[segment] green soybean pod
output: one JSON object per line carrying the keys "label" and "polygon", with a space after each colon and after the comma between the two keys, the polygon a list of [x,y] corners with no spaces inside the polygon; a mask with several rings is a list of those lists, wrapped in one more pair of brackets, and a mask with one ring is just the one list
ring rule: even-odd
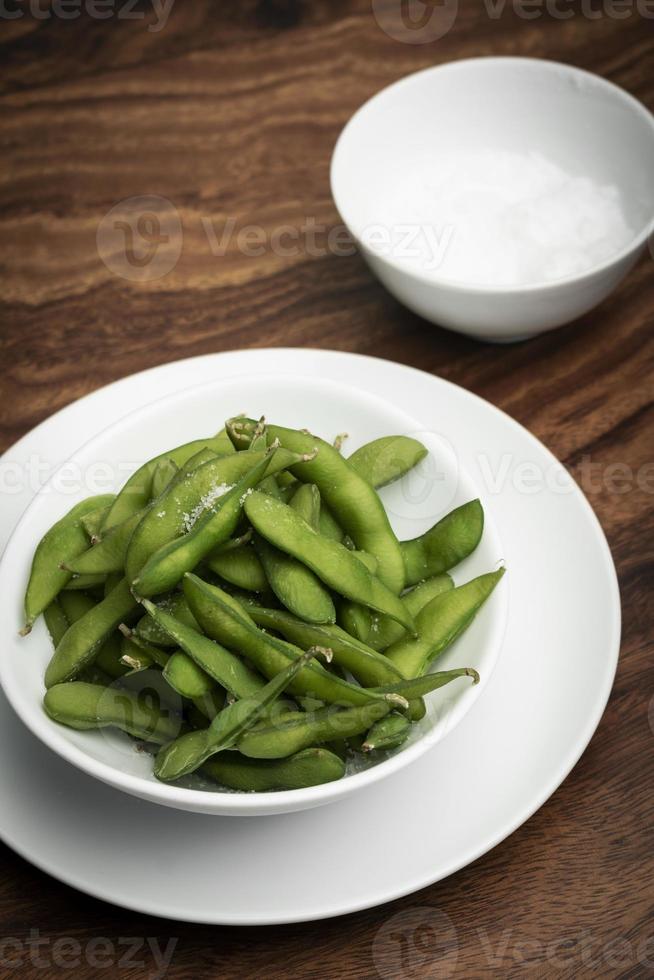
{"label": "green soybean pod", "polygon": [[386,657],[408,678],[416,677],[425,672],[430,663],[441,653],[470,625],[478,611],[490,595],[504,574],[505,569],[501,568],[496,571],[482,575],[463,585],[438,595],[422,609],[416,618],[418,637],[399,640],[386,650]]}
{"label": "green soybean pod", "polygon": [[185,653],[175,655],[178,661],[183,656],[193,661],[197,668],[207,675],[237,698],[249,697],[265,686],[265,680],[239,657],[202,633],[178,620],[173,616],[146,600],[143,605],[157,623]]}
{"label": "green soybean pod", "polygon": [[342,738],[347,738],[368,731],[374,723],[389,713],[393,706],[388,703],[372,702],[365,705],[335,710],[333,706],[315,711],[274,726],[252,729],[244,733],[238,740],[237,749],[245,756],[262,759],[285,758],[312,746]]}
{"label": "green soybean pod", "polygon": [[[211,509],[222,494],[247,472],[252,462],[238,455],[216,457],[215,453],[205,449],[196,454],[187,461],[162,493],[143,514],[130,540],[125,563],[126,577],[132,582],[149,558],[160,548],[186,533],[203,513]],[[265,453],[260,453],[256,460],[263,459]]]}
{"label": "green soybean pod", "polygon": [[59,567],[61,563],[73,558],[88,548],[87,534],[81,522],[83,516],[105,505],[113,498],[109,495],[91,497],[76,505],[43,536],[36,549],[33,559],[24,601],[25,615],[25,625],[22,633],[27,634],[38,617],[57,596],[71,579],[72,573]]}
{"label": "green soybean pod", "polygon": [[193,700],[200,699],[211,693],[215,685],[212,679],[192,660],[184,653],[177,653],[171,654],[163,670],[163,676],[169,684],[180,696]]}
{"label": "green soybean pod", "polygon": [[44,708],[50,718],[59,723],[78,730],[85,730],[109,727],[116,727],[139,739],[150,742],[163,744],[175,739],[179,734],[181,727],[181,719],[172,712],[158,708],[150,699],[118,687],[106,687],[79,681],[56,684],[45,693]]}
{"label": "green soybean pod", "polygon": [[337,617],[333,601],[329,592],[312,570],[293,557],[276,548],[260,535],[254,535],[254,548],[263,568],[266,579],[277,598],[291,613],[308,622],[321,623],[333,623]]}
{"label": "green soybean pod", "polygon": [[427,454],[427,449],[417,440],[407,436],[387,436],[373,440],[356,450],[346,461],[361,476],[377,489],[396,481],[416,466]]}
{"label": "green soybean pod", "polygon": [[58,599],[54,599],[46,608],[43,614],[46,627],[55,648],[70,625]]}
{"label": "green soybean pod", "polygon": [[319,651],[310,650],[288,665],[253,696],[235,702],[219,713],[207,729],[188,733],[167,744],[157,754],[154,766],[154,775],[161,780],[172,780],[196,770],[212,755],[234,745],[243,732],[258,720],[269,705],[276,701],[297,674]]}
{"label": "green soybean pod", "polygon": [[263,566],[251,543],[247,542],[238,548],[222,551],[209,555],[207,562],[208,568],[228,583],[246,591],[259,593],[268,591],[269,586]]}
{"label": "green soybean pod", "polygon": [[103,644],[120,623],[129,619],[138,607],[126,581],[122,580],[114,590],[104,599],[91,609],[76,622],[72,624],[58,645],[46,670],[45,683],[47,688],[71,679],[93,660]]}
{"label": "green soybean pod", "polygon": [[396,682],[403,679],[403,675],[383,656],[352,637],[338,626],[334,625],[308,624],[283,610],[268,609],[251,603],[247,608],[248,613],[259,627],[281,633],[285,639],[302,649],[312,646],[322,646],[332,649],[334,663],[341,665],[353,675],[363,686],[370,687]]}
{"label": "green soybean pod", "polygon": [[[335,607],[330,594],[313,572],[300,562],[271,545],[264,539],[255,534],[254,545],[268,583],[280,602],[292,613],[308,622],[333,623],[336,617]],[[315,531],[318,527],[320,512],[320,494],[315,484],[300,484],[291,497],[288,506]]]}
{"label": "green soybean pod", "polygon": [[321,506],[318,527],[317,529],[322,536],[344,544],[345,534],[330,510],[321,501]]}
{"label": "green soybean pod", "polygon": [[153,473],[151,489],[151,499],[156,500],[165,490],[178,473],[179,469],[175,462],[167,456],[158,462]]}
{"label": "green soybean pod", "polygon": [[479,674],[475,669],[467,667],[428,673],[396,683],[379,687],[374,690],[380,693],[398,692],[407,700],[411,702],[417,699],[425,697],[436,690],[460,678],[468,677],[472,679],[474,685],[479,683]]}
{"label": "green soybean pod", "polygon": [[[350,536],[358,548],[375,556],[379,563],[378,577],[392,592],[399,594],[405,585],[405,570],[401,551],[382,502],[371,484],[357,473],[329,443],[305,432],[269,425],[267,431],[270,438],[278,439],[284,448],[309,455],[317,449],[314,458],[290,467],[292,474],[304,482],[314,483],[318,486],[322,499],[338,520],[345,533]],[[226,424],[227,431],[237,447],[249,444],[256,423],[246,419],[235,419]]]}
{"label": "green soybean pod", "polygon": [[411,586],[424,579],[447,571],[456,565],[475,550],[482,536],[484,521],[483,509],[479,500],[475,499],[457,508],[447,515],[429,530],[417,538],[404,542],[400,545],[406,572],[406,585]]}
{"label": "green soybean pod", "polygon": [[[120,643],[120,663],[127,668],[128,672],[142,671],[150,668],[157,662],[143,649],[131,639],[129,635],[122,635]],[[163,667],[170,655],[166,653]]]}
{"label": "green soybean pod", "polygon": [[122,648],[122,639],[121,635],[118,631],[114,631],[101,646],[93,661],[94,666],[100,669],[112,679],[116,679],[128,673],[130,667],[122,662],[123,649]]}
{"label": "green soybean pod", "polygon": [[[177,643],[164,628],[159,625],[155,618],[146,612],[144,616],[138,621],[131,632],[132,637],[135,641],[153,645],[159,647],[176,647]],[[185,625],[189,626],[196,630],[200,628],[188,605],[186,598],[182,592],[176,592],[157,602],[157,609],[164,611]]]}
{"label": "green soybean pod", "polygon": [[69,571],[77,575],[104,574],[123,571],[129,544],[132,536],[142,517],[142,511],[139,511],[120,524],[110,527],[101,537],[97,543],[75,558],[67,560],[64,567]]}
{"label": "green soybean pod", "polygon": [[217,499],[212,508],[204,512],[187,533],[157,550],[147,561],[132,584],[137,594],[143,597],[149,597],[168,591],[180,581],[185,573],[191,570],[219,544],[227,540],[233,534],[241,515],[244,502],[257,485],[273,470],[284,467],[294,455],[272,448],[254,465],[225,493]]}
{"label": "green soybean pod", "polygon": [[87,595],[81,592],[69,591],[63,591],[59,597],[59,602],[62,610],[68,622],[69,626],[76,622],[80,619],[96,606],[97,602]]}
{"label": "green soybean pod", "polygon": [[[184,579],[184,591],[193,612],[205,633],[212,638],[248,657],[264,676],[272,677],[285,667],[290,660],[295,660],[302,652],[299,648],[266,633],[258,628],[241,604],[226,593],[191,574],[187,574]],[[291,693],[315,698],[330,703],[364,704],[372,700],[386,700],[385,695],[376,694],[348,682],[330,673],[317,663],[310,663],[295,679],[290,689]]]}
{"label": "green soybean pod", "polygon": [[193,456],[202,449],[208,449],[219,455],[229,453],[228,440],[224,431],[211,438],[195,440],[161,454],[142,465],[128,480],[113,502],[103,524],[103,530],[123,522],[145,507],[151,499],[152,491],[152,481],[158,465],[161,460],[168,458],[174,462],[176,466],[181,467]]}
{"label": "green soybean pod", "polygon": [[276,760],[259,760],[247,758],[236,752],[223,752],[208,759],[202,766],[202,772],[219,784],[235,790],[246,792],[284,791],[311,787],[340,779],[345,775],[345,763],[339,756],[325,748],[313,747],[304,750],[286,759]]}
{"label": "green soybean pod", "polygon": [[[449,574],[444,573],[425,580],[414,587],[401,596],[401,601],[415,620],[423,607],[434,598],[444,592],[454,588],[454,582]],[[372,615],[370,629],[366,638],[366,643],[375,650],[383,652],[392,644],[406,635],[406,631],[398,624],[387,617]]]}
{"label": "green soybean pod", "polygon": [[369,730],[361,746],[362,752],[369,752],[396,748],[405,742],[411,729],[411,722],[408,716],[393,712],[374,724]]}
{"label": "green soybean pod", "polygon": [[116,495],[109,495],[107,504],[99,507],[82,516],[80,521],[88,537],[92,543],[98,538],[105,519],[109,512],[112,503]]}
{"label": "green soybean pod", "polygon": [[65,587],[64,591],[81,591],[94,590],[105,587],[107,578],[106,573],[95,573],[93,574],[86,574],[82,575],[74,574]]}
{"label": "green soybean pod", "polygon": [[261,493],[254,492],[245,500],[245,513],[256,531],[273,545],[309,567],[323,583],[347,598],[390,616],[410,631],[414,632],[413,620],[402,605],[399,599],[380,579],[372,575],[361,561],[345,547],[318,534],[288,506]]}
{"label": "green soybean pod", "polygon": [[305,483],[300,483],[294,491],[289,500],[289,506],[315,530],[319,530],[321,507],[321,500],[319,488],[315,484]]}

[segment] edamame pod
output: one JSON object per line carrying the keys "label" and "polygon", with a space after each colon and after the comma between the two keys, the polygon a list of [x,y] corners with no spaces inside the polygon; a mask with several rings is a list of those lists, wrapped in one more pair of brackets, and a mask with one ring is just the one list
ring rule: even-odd
{"label": "edamame pod", "polygon": [[238,657],[213,640],[209,639],[197,630],[178,620],[173,616],[146,600],[143,605],[158,625],[167,632],[170,637],[198,667],[233,695],[238,698],[248,697],[260,690],[265,684],[265,680]]}
{"label": "edamame pod", "polygon": [[64,566],[68,571],[80,575],[120,572],[124,571],[126,556],[131,538],[143,515],[143,511],[139,511],[120,524],[113,526],[107,530],[96,544],[75,558],[68,560]]}
{"label": "edamame pod", "polygon": [[181,467],[193,456],[202,449],[209,449],[217,455],[223,455],[231,452],[233,448],[223,429],[222,431],[212,438],[195,440],[164,453],[148,461],[131,476],[113,502],[103,525],[104,531],[116,524],[120,524],[147,505],[151,498],[153,477],[159,463],[163,459],[169,458],[176,466]]}
{"label": "edamame pod", "polygon": [[145,511],[130,540],[125,565],[125,572],[128,580],[133,581],[151,556],[158,550],[191,530],[199,519],[213,508],[221,497],[257,463],[265,459],[265,450],[248,457],[243,454],[218,457],[213,454],[195,454],[182,468],[153,506]]}
{"label": "edamame pod", "polygon": [[307,624],[283,610],[269,609],[252,604],[247,606],[247,611],[257,625],[265,629],[281,633],[288,641],[303,649],[315,645],[328,647],[333,651],[334,662],[346,668],[363,686],[370,687],[396,682],[403,679],[403,675],[383,656],[352,637],[338,626]]}
{"label": "edamame pod", "polygon": [[69,627],[68,621],[58,600],[54,599],[46,608],[43,613],[45,624],[55,648]]}
{"label": "edamame pod", "polygon": [[484,520],[483,508],[477,498],[457,508],[446,516],[427,532],[417,538],[400,543],[405,566],[407,587],[424,579],[447,571],[456,565],[475,550],[482,536]]}
{"label": "edamame pod", "polygon": [[390,616],[398,621],[412,634],[415,630],[412,618],[407,612],[396,595],[378,578],[370,573],[362,562],[344,546],[319,535],[288,506],[261,493],[254,492],[245,500],[245,513],[255,529],[272,544],[308,566],[326,585],[348,598]]}
{"label": "edamame pod", "polygon": [[387,750],[398,747],[405,742],[408,737],[411,727],[411,721],[407,716],[393,712],[374,724],[368,732],[361,746],[362,752],[370,752],[380,750]]}
{"label": "edamame pod", "polygon": [[178,467],[174,461],[168,457],[159,460],[153,474],[151,490],[151,499],[154,500],[160,496],[175,477],[179,471]]}
{"label": "edamame pod", "polygon": [[[160,647],[173,647],[177,645],[166,630],[159,625],[153,617],[147,613],[138,621],[131,632],[135,640]],[[197,630],[201,629],[191,611],[184,595],[180,591],[170,595],[156,604],[158,609],[168,613],[178,621]]]}
{"label": "edamame pod", "polygon": [[166,743],[178,737],[181,727],[181,719],[174,713],[156,706],[151,699],[118,687],[105,687],[78,681],[53,685],[46,693],[44,699],[44,708],[49,717],[59,723],[78,730],[84,730],[108,727],[116,727],[139,739],[156,743]]}
{"label": "edamame pod", "polygon": [[[295,713],[286,720],[282,719],[274,726],[260,726],[251,729],[240,738],[237,747],[242,754],[255,758],[281,758],[286,757],[309,746],[344,738],[348,739],[366,732],[393,710],[393,705],[376,703],[341,709],[332,706],[311,712]],[[466,668],[458,670],[446,671],[393,685],[391,689],[414,701],[462,676],[471,676],[476,683],[479,678],[475,671]],[[380,688],[386,692],[391,688]]]}
{"label": "edamame pod", "polygon": [[84,515],[80,518],[81,523],[85,530],[92,544],[98,538],[105,519],[109,512],[112,503],[116,495],[108,495],[108,503],[95,509]]}
{"label": "edamame pod", "polygon": [[192,569],[218,544],[226,540],[233,534],[241,514],[244,502],[269,471],[276,456],[275,467],[288,462],[288,453],[279,453],[278,448],[273,448],[208,509],[204,511],[187,533],[156,551],[148,560],[131,585],[139,597],[149,597],[168,591],[180,581],[184,574]]}
{"label": "edamame pod", "polygon": [[247,591],[262,593],[268,590],[268,581],[262,564],[251,543],[248,542],[241,547],[212,554],[207,559],[208,568],[227,582]]}
{"label": "edamame pod", "polygon": [[[267,431],[270,438],[278,439],[282,446],[295,452],[309,454],[317,448],[318,452],[312,460],[290,467],[292,474],[304,482],[316,483],[322,499],[333,514],[338,515],[339,524],[355,543],[356,547],[375,556],[379,563],[378,576],[392,592],[399,594],[405,585],[405,570],[401,551],[381,500],[372,486],[351,467],[329,443],[310,434],[269,424]],[[256,423],[246,419],[234,419],[227,423],[227,432],[238,448],[248,444]]]}
{"label": "edamame pod", "polygon": [[[450,575],[444,573],[423,581],[401,596],[401,601],[405,606],[414,619],[429,601],[444,592],[454,588],[454,583]],[[406,631],[397,623],[389,618],[374,614],[371,619],[371,625],[365,641],[369,646],[378,651],[384,651],[392,644],[406,635]]]}
{"label": "edamame pod", "polygon": [[92,661],[104,642],[120,623],[129,619],[138,607],[124,578],[109,595],[90,610],[69,628],[58,645],[46,670],[45,683],[47,688],[72,679],[88,664]]}
{"label": "edamame pod", "polygon": [[429,673],[407,679],[401,682],[375,688],[380,693],[398,692],[406,699],[412,702],[425,696],[459,678],[470,677],[475,685],[479,682],[479,674],[475,669],[467,667]]}
{"label": "edamame pod", "polygon": [[327,748],[312,747],[283,760],[262,760],[250,759],[236,752],[224,752],[209,759],[202,765],[202,771],[214,781],[229,788],[246,792],[282,791],[305,788],[341,779],[345,773],[345,762]]}
{"label": "edamame pod", "polygon": [[505,569],[501,568],[494,572],[482,575],[463,585],[438,595],[423,608],[416,618],[418,637],[399,640],[386,650],[386,656],[407,678],[416,677],[423,673],[431,662],[467,628],[504,574]]}
{"label": "edamame pod", "polygon": [[308,622],[317,623],[334,623],[336,618],[335,607],[329,592],[312,570],[293,557],[273,546],[263,537],[255,534],[254,547],[270,587],[281,603],[292,613]]}
{"label": "edamame pod", "polygon": [[81,591],[98,589],[106,584],[107,577],[106,573],[92,573],[81,575],[74,574],[65,586],[65,591]]}
{"label": "edamame pod", "polygon": [[59,567],[61,563],[73,558],[88,548],[88,539],[80,518],[106,504],[113,499],[111,495],[104,495],[89,498],[76,505],[43,536],[35,551],[24,601],[25,615],[25,625],[22,633],[27,634],[38,617],[72,578],[72,573]]}
{"label": "edamame pod", "polygon": [[122,636],[115,630],[105,641],[100,648],[93,661],[94,665],[101,670],[111,678],[116,679],[127,673],[131,668],[122,662]]}
{"label": "edamame pod", "polygon": [[288,502],[292,509],[310,525],[315,531],[319,530],[321,503],[320,493],[316,484],[300,483],[294,491]]}
{"label": "edamame pod", "polygon": [[399,479],[419,463],[427,454],[427,449],[417,440],[407,436],[386,436],[367,443],[354,452],[347,461],[350,466],[376,489],[383,487]]}
{"label": "edamame pod", "polygon": [[171,687],[181,696],[192,700],[201,699],[210,693],[215,686],[213,680],[191,659],[184,653],[172,653],[163,669],[163,676]]}
{"label": "edamame pod", "polygon": [[220,712],[207,729],[191,732],[168,744],[157,753],[154,766],[154,773],[160,780],[172,780],[194,771],[212,755],[231,747],[239,738],[287,688],[299,671],[305,667],[319,651],[314,648],[290,663],[253,696],[237,701]]}
{"label": "edamame pod", "polygon": [[309,747],[343,738],[347,738],[368,731],[374,723],[388,714],[393,709],[391,704],[380,702],[371,702],[365,705],[335,710],[333,706],[313,712],[308,712],[303,716],[275,726],[254,728],[242,735],[237,744],[238,751],[247,757],[263,759],[284,758]]}
{"label": "edamame pod", "polygon": [[[273,677],[291,660],[296,659],[302,652],[299,648],[269,635],[258,628],[243,607],[225,592],[188,573],[184,579],[184,591],[194,615],[207,635],[248,657],[264,676]],[[303,669],[291,686],[291,693],[313,697],[325,702],[361,705],[373,700],[379,700],[380,696],[346,681],[328,672],[320,664],[312,663]]]}

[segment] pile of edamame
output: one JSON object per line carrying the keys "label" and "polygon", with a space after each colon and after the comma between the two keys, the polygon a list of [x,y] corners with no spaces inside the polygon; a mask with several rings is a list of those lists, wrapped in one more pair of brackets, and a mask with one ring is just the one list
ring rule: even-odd
{"label": "pile of edamame", "polygon": [[189,442],[143,464],[116,495],[91,497],[76,506],[47,532],[36,548],[25,598],[26,634],[42,614],[55,648],[45,674],[44,710],[55,721],[79,730],[116,727],[153,750],[155,777],[168,782],[197,771],[222,786],[243,791],[289,790],[341,779],[354,752],[378,759],[407,740],[412,725],[425,715],[425,696],[460,678],[480,680],[470,667],[430,673],[432,663],[469,625],[504,573],[502,568],[456,587],[448,572],[476,548],[483,532],[483,511],[478,499],[460,506],[420,537],[403,543],[396,538],[377,490],[408,473],[428,452],[419,441],[402,435],[376,439],[345,459],[341,436],[332,444],[307,432],[240,417],[231,419],[215,437]]}

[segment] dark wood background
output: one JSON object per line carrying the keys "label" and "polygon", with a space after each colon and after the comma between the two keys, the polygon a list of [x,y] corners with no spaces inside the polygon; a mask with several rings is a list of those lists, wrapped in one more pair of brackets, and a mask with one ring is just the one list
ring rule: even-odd
{"label": "dark wood background", "polygon": [[[0,450],[69,401],[126,374],[181,357],[239,347],[285,345],[339,348],[394,359],[446,377],[486,397],[530,428],[580,477],[609,537],[619,571],[624,607],[623,651],[615,689],[597,734],[572,775],[538,814],[494,851],[448,880],[386,907],[319,924],[248,930],[196,927],[135,915],[88,898],[47,877],[5,849],[0,887],[0,937],[25,938],[34,927],[50,939],[143,936],[178,939],[169,977],[375,977],[371,946],[378,929],[396,912],[422,905],[442,910],[456,923],[460,945],[456,976],[644,976],[654,969],[654,665],[652,660],[654,288],[652,255],[647,255],[613,297],[574,326],[521,345],[494,348],[429,326],[404,310],[372,279],[359,257],[309,254],[245,256],[232,246],[222,258],[211,254],[201,220],[259,225],[267,231],[311,217],[330,228],[339,222],[329,193],[328,164],[336,135],[354,109],[379,88],[420,67],[472,55],[515,54],[561,59],[600,73],[654,108],[654,22],[632,11],[618,18],[609,2],[559,3],[574,13],[569,19],[520,17],[508,2],[501,16],[491,18],[482,2],[462,2],[450,33],[425,45],[401,43],[384,34],[366,0],[262,0],[255,2],[177,0],[165,28],[154,33],[151,4],[136,4],[145,19],[0,18],[2,171],[0,184],[1,294]],[[156,281],[138,283],[113,272],[98,256],[95,233],[103,216],[122,198],[155,194],[170,199],[182,217],[183,252],[175,269]],[[451,976],[428,952],[386,976],[416,977]],[[154,960],[146,954],[143,966],[83,967],[75,976],[154,976]],[[69,971],[25,966],[21,975],[55,976]],[[488,945],[501,955],[489,960]]]}

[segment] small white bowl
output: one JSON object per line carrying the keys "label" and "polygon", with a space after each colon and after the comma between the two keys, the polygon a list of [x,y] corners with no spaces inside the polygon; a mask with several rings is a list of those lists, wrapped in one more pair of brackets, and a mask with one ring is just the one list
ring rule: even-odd
{"label": "small white bowl", "polygon": [[[299,790],[265,793],[234,793],[192,776],[187,786],[163,784],[152,775],[152,757],[138,750],[135,742],[116,730],[76,731],[51,721],[43,712],[44,672],[53,650],[41,617],[28,637],[17,636],[22,622],[22,600],[34,548],[47,528],[81,498],[110,488],[91,484],[114,473],[118,484],[144,460],[175,445],[219,429],[225,419],[245,410],[256,417],[263,414],[283,425],[304,425],[327,437],[349,431],[348,451],[384,434],[412,434],[423,441],[431,452],[411,476],[381,491],[393,527],[402,538],[415,536],[437,521],[446,511],[480,495],[470,477],[460,469],[456,454],[444,436],[423,430],[414,419],[377,397],[334,382],[281,375],[256,375],[194,387],[174,394],[126,416],[85,445],[35,497],[11,537],[0,565],[0,621],[2,645],[0,680],[7,697],[20,718],[43,743],[81,770],[126,793],[179,809],[223,815],[263,815],[304,809],[342,798],[403,768],[440,740],[465,716],[489,681],[499,653],[506,620],[508,596],[506,577],[472,624],[439,661],[439,670],[468,665],[478,670],[482,681],[474,686],[465,678],[427,697],[428,712],[404,747],[383,761],[331,783]],[[459,583],[496,567],[504,552],[486,507],[486,525],[480,546],[453,574]]]}
{"label": "small white bowl", "polygon": [[[413,74],[383,90],[363,105],[346,125],[337,142],[331,163],[331,187],[336,206],[373,272],[396,298],[427,320],[480,339],[503,342],[530,337],[559,326],[584,314],[608,296],[636,262],[652,231],[654,211],[654,117],[640,102],[603,78],[570,66],[542,60],[519,58],[479,58],[445,64]],[[478,153],[489,149],[522,153],[535,152],[572,175],[619,188],[623,214],[634,235],[612,256],[585,272],[559,279],[522,285],[475,285],[439,276],[438,268],[427,272],[420,265],[397,257],[384,239],[375,242],[369,231],[384,223],[385,199],[415,175],[415,160],[455,151]]]}

